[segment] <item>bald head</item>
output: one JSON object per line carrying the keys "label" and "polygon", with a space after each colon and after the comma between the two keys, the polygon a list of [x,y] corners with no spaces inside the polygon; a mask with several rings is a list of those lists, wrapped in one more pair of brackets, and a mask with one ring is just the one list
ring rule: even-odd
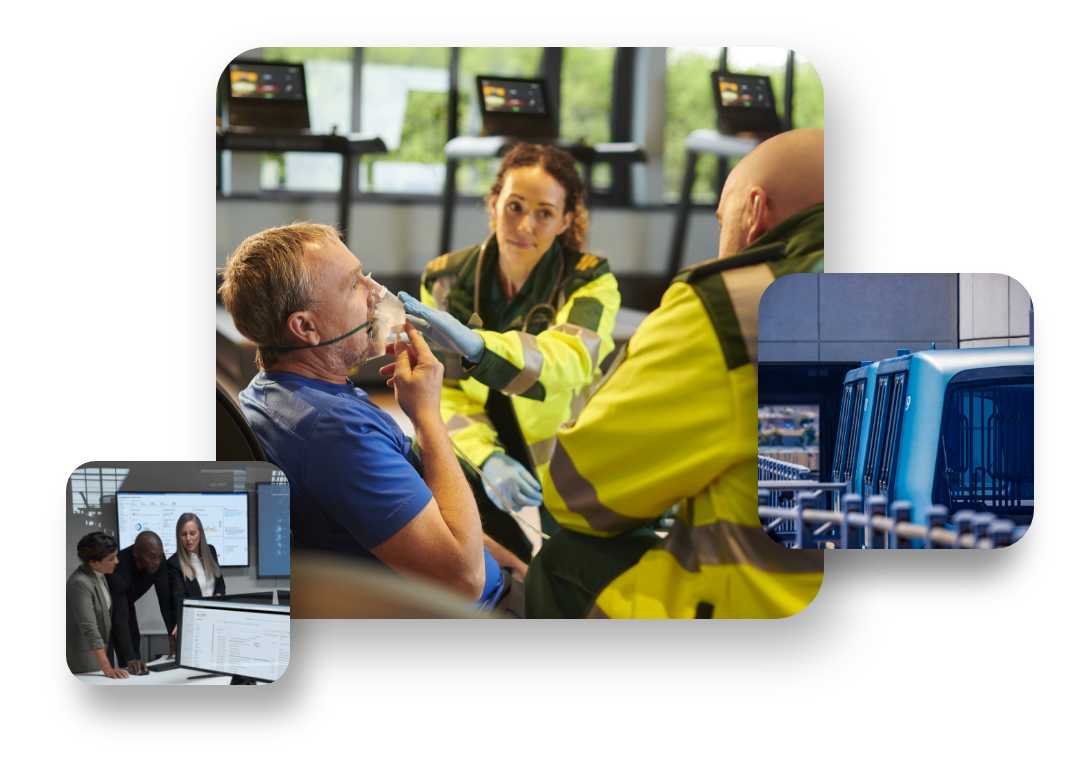
{"label": "bald head", "polygon": [[819,129],[800,129],[786,132],[761,143],[738,164],[728,176],[718,206],[718,219],[721,225],[719,256],[723,258],[736,254],[781,222],[807,208],[824,202],[824,131]]}
{"label": "bald head", "polygon": [[157,571],[164,556],[164,548],[161,540],[156,533],[149,531],[143,531],[135,538],[133,549],[133,558],[138,569],[152,573]]}

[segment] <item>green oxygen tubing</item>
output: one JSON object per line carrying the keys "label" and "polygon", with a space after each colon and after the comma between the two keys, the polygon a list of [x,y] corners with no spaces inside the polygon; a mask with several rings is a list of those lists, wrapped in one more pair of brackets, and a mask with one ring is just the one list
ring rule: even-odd
{"label": "green oxygen tubing", "polygon": [[263,350],[285,352],[311,348],[329,345],[338,342],[355,334],[364,328],[369,327],[368,335],[373,339],[374,333],[374,320],[369,320],[355,329],[337,338],[314,345],[306,345],[294,347],[288,346],[258,346]]}

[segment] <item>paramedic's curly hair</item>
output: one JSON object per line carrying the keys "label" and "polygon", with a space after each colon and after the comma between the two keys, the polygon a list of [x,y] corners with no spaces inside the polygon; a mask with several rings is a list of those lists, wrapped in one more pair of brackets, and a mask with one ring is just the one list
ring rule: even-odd
{"label": "paramedic's curly hair", "polygon": [[330,240],[339,240],[336,229],[328,225],[299,222],[288,225],[267,229],[244,240],[227,260],[219,293],[239,332],[258,347],[255,364],[262,370],[279,360],[282,352],[266,350],[260,346],[285,346],[291,342],[286,332],[286,320],[291,313],[302,310],[313,310],[320,305],[315,285],[304,257],[304,246],[308,244],[324,245]]}
{"label": "paramedic's curly hair", "polygon": [[[528,166],[542,166],[545,171],[558,181],[565,191],[566,199],[563,213],[574,213],[574,218],[568,229],[560,236],[559,241],[564,247],[580,252],[586,252],[588,232],[588,212],[586,204],[586,188],[574,161],[569,154],[555,147],[524,143],[520,143],[507,153],[503,160],[486,202],[488,204],[501,193],[506,172],[510,169]],[[495,219],[490,215],[490,226],[495,232]]]}

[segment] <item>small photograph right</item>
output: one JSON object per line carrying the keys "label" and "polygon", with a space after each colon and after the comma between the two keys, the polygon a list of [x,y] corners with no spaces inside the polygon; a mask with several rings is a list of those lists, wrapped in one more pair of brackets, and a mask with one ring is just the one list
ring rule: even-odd
{"label": "small photograph right", "polygon": [[764,529],[778,544],[798,549],[976,549],[1006,547],[1019,541],[1031,525],[1034,512],[1034,307],[1026,289],[1014,278],[999,274],[822,274],[790,274],[769,285],[760,301],[758,349],[758,443],[759,515]]}

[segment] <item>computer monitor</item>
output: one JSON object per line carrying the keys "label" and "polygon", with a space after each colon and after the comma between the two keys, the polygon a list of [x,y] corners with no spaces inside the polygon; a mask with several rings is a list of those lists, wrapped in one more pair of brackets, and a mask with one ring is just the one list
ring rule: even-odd
{"label": "computer monitor", "polygon": [[781,132],[781,126],[776,111],[772,87],[769,76],[713,72],[711,76],[713,94],[717,111],[719,132],[729,135],[748,132],[763,135],[774,135]]}
{"label": "computer monitor", "polygon": [[310,128],[309,110],[303,65],[295,63],[268,63],[244,61],[234,61],[229,64],[225,80],[227,87],[226,100],[229,126],[252,128],[265,131],[297,131]]}
{"label": "computer monitor", "polygon": [[249,593],[244,593],[233,595],[227,595],[223,596],[225,602],[259,605],[274,605],[274,591],[268,591]]}
{"label": "computer monitor", "polygon": [[260,483],[257,488],[258,512],[258,577],[290,577],[290,491],[288,483]]}
{"label": "computer monitor", "polygon": [[207,542],[215,548],[221,566],[236,567],[249,565],[248,534],[248,493],[173,493],[151,492],[117,492],[116,496],[119,545],[123,549],[133,544],[138,534],[145,530],[155,532],[163,542],[165,556],[169,558],[177,549],[176,525],[179,517],[187,511],[196,514],[201,520]]}
{"label": "computer monitor", "polygon": [[285,606],[290,606],[290,590],[277,590],[277,597],[278,605]]}
{"label": "computer monitor", "polygon": [[287,670],[290,651],[290,617],[288,607],[268,605],[246,605],[213,600],[185,598],[179,622],[177,660],[180,667],[212,674],[239,676],[263,682],[274,682]]}
{"label": "computer monitor", "polygon": [[485,136],[502,136],[535,139],[555,139],[558,135],[546,98],[545,80],[541,79],[520,79],[491,76],[476,76],[484,132]]}

